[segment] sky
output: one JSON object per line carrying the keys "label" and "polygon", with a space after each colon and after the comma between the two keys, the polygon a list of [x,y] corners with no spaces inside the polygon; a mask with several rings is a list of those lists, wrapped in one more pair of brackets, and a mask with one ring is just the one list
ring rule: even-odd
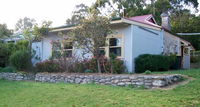
{"label": "sky", "polygon": [[74,9],[75,5],[77,5],[83,3],[89,6],[91,6],[94,1],[96,0],[0,0],[0,22],[1,24],[6,23],[9,29],[14,29],[15,27],[15,25],[20,18],[29,17],[29,18],[33,18],[39,23],[40,23],[44,20],[50,21],[54,21],[53,22],[52,26],[54,27],[64,25],[67,18],[70,18],[71,14]]}
{"label": "sky", "polygon": [[[9,29],[14,29],[15,27],[15,25],[20,18],[29,17],[29,18],[33,18],[38,22],[36,23],[40,23],[44,20],[51,21],[53,21],[52,27],[60,26],[64,25],[67,18],[70,18],[71,14],[74,9],[75,5],[77,5],[83,3],[89,6],[91,6],[94,1],[96,0],[0,0],[0,22],[1,24],[6,23]],[[197,1],[200,3],[200,0]],[[200,11],[200,6],[199,9]]]}

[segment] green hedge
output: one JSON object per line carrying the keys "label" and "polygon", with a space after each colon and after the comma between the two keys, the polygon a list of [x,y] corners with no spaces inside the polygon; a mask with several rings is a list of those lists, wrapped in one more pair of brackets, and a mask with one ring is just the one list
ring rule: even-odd
{"label": "green hedge", "polygon": [[9,67],[1,68],[0,67],[0,72],[6,72],[13,73],[18,71],[13,67],[7,66]]}
{"label": "green hedge", "polygon": [[55,61],[51,60],[45,60],[47,61],[40,62],[36,64],[37,71],[40,72],[63,72],[64,71],[62,67],[61,68],[61,64],[60,66],[59,63]]}
{"label": "green hedge", "polygon": [[145,54],[143,55],[138,56],[135,60],[135,67],[136,73],[142,73],[146,71],[146,70],[155,71],[164,71],[169,70],[172,65],[174,65],[174,64],[176,60],[176,56],[172,56],[156,55]]}
{"label": "green hedge", "polygon": [[10,56],[9,60],[11,65],[17,69],[18,70],[25,70],[29,68],[30,66],[31,68],[31,56],[29,52],[28,51],[20,50],[21,51],[17,51]]}

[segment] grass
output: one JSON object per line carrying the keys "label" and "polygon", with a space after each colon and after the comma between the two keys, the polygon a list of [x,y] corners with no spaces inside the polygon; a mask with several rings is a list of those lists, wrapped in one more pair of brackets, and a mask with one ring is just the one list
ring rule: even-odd
{"label": "grass", "polygon": [[195,106],[200,106],[200,68],[195,70],[167,72],[164,73],[169,73],[182,74],[190,76],[196,79],[192,81],[189,84],[183,85],[171,90],[149,90],[139,89],[120,87],[104,86],[92,84],[83,85],[58,83],[58,84],[47,83],[25,82],[8,81],[4,80],[0,80],[0,107],[85,107],[128,107],[136,107],[140,106],[145,107],[145,106],[150,107],[176,107],[180,106],[185,107]]}

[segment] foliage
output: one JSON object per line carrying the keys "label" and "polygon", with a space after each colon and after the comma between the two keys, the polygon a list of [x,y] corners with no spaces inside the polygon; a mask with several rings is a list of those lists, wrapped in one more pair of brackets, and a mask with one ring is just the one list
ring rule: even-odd
{"label": "foliage", "polygon": [[147,70],[143,73],[147,75],[148,75],[152,73],[150,70]]}
{"label": "foliage", "polygon": [[[161,18],[160,16],[162,12],[170,12],[171,14],[175,12],[183,10],[187,8],[187,6],[193,7],[193,9],[197,10],[198,4],[197,0],[151,0],[151,2],[148,1],[150,0],[96,0],[95,4],[92,7],[100,10],[105,10],[105,8],[109,8],[108,11],[108,13],[111,9],[115,17],[129,17],[148,14],[153,14],[158,23],[161,24]],[[102,13],[105,13],[105,11],[102,11]],[[116,7],[118,8],[113,8]],[[103,6],[103,9],[102,8]]]}
{"label": "foliage", "polygon": [[87,69],[83,72],[88,73],[93,73],[93,71],[89,69]]}
{"label": "foliage", "polygon": [[18,41],[15,45],[15,51],[20,50],[28,50],[29,41],[25,40],[22,40]]}
{"label": "foliage", "polygon": [[71,18],[67,19],[66,22],[67,25],[75,25],[80,24],[81,20],[84,19],[88,16],[89,11],[89,7],[84,4],[78,4],[80,5],[76,5],[75,8],[75,9],[72,13],[72,14]]}
{"label": "foliage", "polygon": [[0,51],[1,49],[0,54],[0,67],[6,67],[4,66],[8,65],[9,62],[8,61],[9,57],[11,53],[11,52],[8,47],[9,46],[4,43],[0,43]]}
{"label": "foliage", "polygon": [[23,17],[25,18],[20,18],[17,22],[15,26],[15,30],[18,31],[23,31],[27,29],[32,29],[36,23],[36,21],[37,20],[33,19],[27,17]]}
{"label": "foliage", "polygon": [[80,26],[79,26],[75,29],[71,31],[71,34],[74,38],[74,42],[76,42],[75,46],[78,48],[82,48],[84,51],[84,53],[91,53],[96,57],[98,66],[98,72],[100,73],[101,71],[99,59],[101,55],[100,51],[100,47],[105,46],[106,37],[110,32],[110,22],[108,18],[100,16],[95,12],[97,11],[92,11],[95,13],[92,13],[90,17],[86,19],[82,20]]}
{"label": "foliage", "polygon": [[[100,66],[102,69],[102,73],[106,73],[119,74],[124,73],[126,69],[125,68],[124,64],[122,60],[116,59],[112,60],[112,61],[104,57],[101,57],[100,60]],[[82,72],[88,70],[92,71],[94,73],[98,72],[97,63],[96,58],[91,58],[93,59],[86,60],[79,62],[75,68],[79,68],[80,69],[81,67],[81,70],[78,70]]]}
{"label": "foliage", "polygon": [[189,10],[184,10],[177,12],[173,14],[172,15],[171,19],[173,20],[171,21],[172,27],[172,31],[176,33],[195,33],[200,32],[200,25],[199,27],[200,21],[200,16],[196,16],[193,14],[191,14]]}
{"label": "foliage", "polygon": [[189,42],[190,42],[195,49],[196,50],[200,50],[200,35],[187,35],[183,36],[178,36],[181,38],[188,41]]}
{"label": "foliage", "polygon": [[116,59],[117,57],[115,54],[111,53],[110,56],[110,62],[111,68],[110,69],[111,73],[114,73],[119,74],[124,72],[125,71],[125,67],[123,61]]}
{"label": "foliage", "polygon": [[[144,107],[160,107],[164,106],[169,107],[192,107],[190,106],[198,107],[200,103],[200,96],[199,98],[200,92],[200,69],[195,69],[191,70],[183,70],[167,72],[159,72],[155,74],[182,74],[194,78],[193,80],[186,84],[178,86],[174,89],[162,90],[148,90],[133,88],[117,87],[100,85],[92,84],[86,84],[82,85],[78,84],[67,84],[61,83],[53,84],[49,83],[29,82],[20,82],[12,81],[0,80],[0,97],[1,101],[0,106],[5,106],[11,107],[15,106],[19,107],[23,105],[27,107],[36,106],[55,106],[55,105],[60,107],[65,106],[69,107],[74,105],[80,107],[84,106],[89,107],[93,107],[97,106],[104,107],[111,107],[113,106],[120,107],[138,105]],[[14,97],[10,97],[9,95],[14,95]],[[71,99],[70,100],[65,99]]]}
{"label": "foliage", "polygon": [[0,67],[0,73],[1,71],[1,70],[4,68]]}
{"label": "foliage", "polygon": [[200,62],[200,56],[191,56],[191,63],[196,63]]}
{"label": "foliage", "polygon": [[[41,25],[42,26],[35,25],[33,28],[33,30],[31,34],[35,35],[34,36],[34,40],[37,41],[41,40],[43,38],[48,35],[49,31],[50,31],[50,27],[52,23],[51,21],[43,21]],[[30,30],[29,32],[31,32]]]}
{"label": "foliage", "polygon": [[145,70],[156,71],[162,71],[169,70],[171,66],[175,63],[176,59],[176,57],[175,56],[171,56],[155,55],[146,54],[138,56],[135,60],[135,70],[137,73],[141,73],[147,71]]}
{"label": "foliage", "polygon": [[18,70],[24,70],[28,69],[31,65],[31,59],[30,61],[31,57],[31,56],[27,50],[21,50],[17,51],[10,56],[9,60],[10,64]]}
{"label": "foliage", "polygon": [[38,72],[63,72],[63,69],[62,68],[57,61],[49,60],[45,60],[47,61],[40,62],[36,64],[36,67]]}
{"label": "foliage", "polygon": [[0,38],[5,38],[10,36],[14,33],[12,31],[8,29],[6,24],[0,24]]}
{"label": "foliage", "polygon": [[27,46],[28,42],[29,41],[23,40],[19,41],[15,44],[13,43],[0,43],[0,51],[1,49],[0,54],[0,66],[4,67],[8,65],[9,65],[9,59],[10,55],[16,52],[16,51],[23,50],[27,50],[28,48],[28,44]]}
{"label": "foliage", "polygon": [[12,73],[16,72],[16,69],[12,67],[8,66],[0,70],[0,72],[8,72]]}

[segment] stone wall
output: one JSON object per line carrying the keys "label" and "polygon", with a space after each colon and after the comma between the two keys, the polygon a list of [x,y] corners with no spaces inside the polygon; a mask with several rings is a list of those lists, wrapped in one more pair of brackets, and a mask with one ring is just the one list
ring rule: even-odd
{"label": "stone wall", "polygon": [[13,80],[19,81],[24,80],[34,80],[35,79],[35,75],[34,74],[22,73],[0,73],[0,79]]}
{"label": "stone wall", "polygon": [[16,73],[0,73],[0,79],[2,78],[10,80],[34,80],[40,82],[47,82],[56,83],[60,82],[69,83],[83,84],[92,83],[105,85],[120,86],[143,86],[147,88],[158,88],[168,86],[173,84],[182,80],[183,77],[180,75],[175,74],[169,75],[111,75],[101,74],[103,75],[97,74],[62,74],[44,73],[38,73],[33,77],[26,74]]}

